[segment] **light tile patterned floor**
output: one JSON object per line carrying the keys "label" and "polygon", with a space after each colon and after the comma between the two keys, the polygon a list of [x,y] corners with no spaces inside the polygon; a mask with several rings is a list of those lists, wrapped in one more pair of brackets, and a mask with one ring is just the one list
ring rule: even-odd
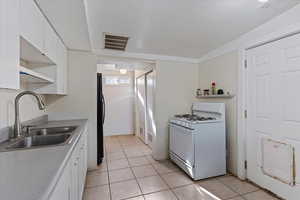
{"label": "light tile patterned floor", "polygon": [[152,158],[150,148],[133,135],[128,136],[114,136],[105,138],[105,158],[102,165],[95,170],[88,172],[84,200],[176,200],[274,200],[278,199],[270,195],[251,184],[240,180],[230,175],[198,181],[193,181],[175,165],[169,161],[156,161]]}

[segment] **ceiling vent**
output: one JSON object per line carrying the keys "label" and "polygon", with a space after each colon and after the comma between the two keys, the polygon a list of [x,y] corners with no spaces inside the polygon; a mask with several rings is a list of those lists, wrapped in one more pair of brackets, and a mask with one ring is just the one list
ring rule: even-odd
{"label": "ceiling vent", "polygon": [[109,49],[114,50],[125,51],[128,41],[129,38],[124,36],[119,36],[106,33],[104,33],[104,39],[105,43],[104,44],[104,49]]}

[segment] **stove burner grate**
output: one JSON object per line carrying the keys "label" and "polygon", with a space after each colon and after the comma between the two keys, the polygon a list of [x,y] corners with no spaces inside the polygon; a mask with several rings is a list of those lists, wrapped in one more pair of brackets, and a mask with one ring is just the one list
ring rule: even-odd
{"label": "stove burner grate", "polygon": [[200,116],[189,114],[184,114],[182,115],[175,115],[175,117],[180,118],[187,119],[185,120],[192,121],[205,121],[212,120],[216,120],[216,118],[212,117],[206,117]]}

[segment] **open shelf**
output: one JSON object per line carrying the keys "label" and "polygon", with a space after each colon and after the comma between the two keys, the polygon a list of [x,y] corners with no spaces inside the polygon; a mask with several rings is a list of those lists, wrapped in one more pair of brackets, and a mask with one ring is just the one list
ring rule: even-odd
{"label": "open shelf", "polygon": [[233,95],[205,95],[201,96],[197,96],[198,99],[202,99],[217,98],[228,98],[226,99],[232,98],[235,96]]}
{"label": "open shelf", "polygon": [[55,80],[44,75],[40,73],[34,71],[30,69],[21,66],[19,67],[20,71],[20,77],[21,81],[29,83],[38,83],[51,84],[55,82]]}
{"label": "open shelf", "polygon": [[20,39],[20,59],[24,62],[26,62],[30,64],[30,68],[34,68],[35,66],[40,67],[52,65],[55,65],[50,59],[39,50],[22,37]]}

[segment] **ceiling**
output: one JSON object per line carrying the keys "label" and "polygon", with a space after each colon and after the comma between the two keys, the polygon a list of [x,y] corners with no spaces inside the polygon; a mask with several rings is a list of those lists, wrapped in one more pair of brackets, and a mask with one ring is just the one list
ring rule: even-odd
{"label": "ceiling", "polygon": [[91,49],[100,52],[105,52],[103,49],[103,33],[107,32],[118,35],[130,36],[126,52],[129,53],[152,54],[174,56],[192,58],[199,58],[206,53],[234,39],[260,25],[277,15],[298,4],[300,0],[270,0],[270,5],[266,8],[261,8],[263,5],[256,0],[120,0],[37,0],[40,5],[69,48],[85,50]]}

